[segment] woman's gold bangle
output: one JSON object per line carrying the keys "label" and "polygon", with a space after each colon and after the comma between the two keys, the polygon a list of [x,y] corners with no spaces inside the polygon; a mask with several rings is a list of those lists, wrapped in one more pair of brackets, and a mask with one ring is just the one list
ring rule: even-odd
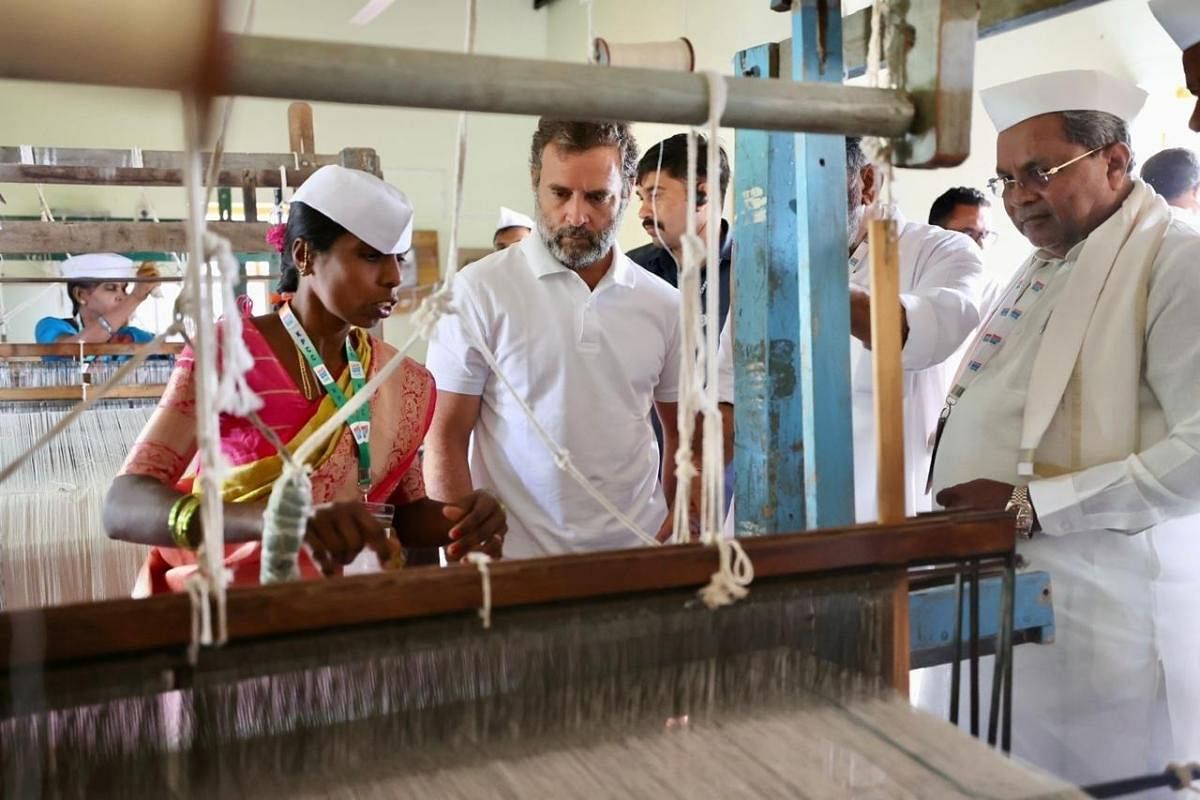
{"label": "woman's gold bangle", "polygon": [[171,537],[176,547],[181,549],[194,550],[195,548],[190,539],[188,534],[191,522],[201,503],[201,499],[199,495],[192,493],[183,496],[174,503],[169,513],[167,522]]}

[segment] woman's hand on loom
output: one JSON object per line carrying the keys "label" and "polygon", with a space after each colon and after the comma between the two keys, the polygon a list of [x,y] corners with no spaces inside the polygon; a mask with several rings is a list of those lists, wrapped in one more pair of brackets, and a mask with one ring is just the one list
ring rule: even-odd
{"label": "woman's hand on loom", "polygon": [[504,507],[494,496],[484,491],[476,491],[458,500],[444,505],[442,511],[443,516],[454,524],[448,534],[451,542],[446,548],[446,558],[453,561],[461,560],[471,550],[481,550],[493,558],[501,557],[504,538],[507,531],[506,514]]}
{"label": "woman's hand on loom", "polygon": [[387,530],[359,501],[324,503],[316,506],[314,515],[309,519],[305,539],[315,560],[326,576],[336,574],[340,566],[350,563],[366,546],[374,551],[382,563],[388,562],[399,543],[389,537]]}

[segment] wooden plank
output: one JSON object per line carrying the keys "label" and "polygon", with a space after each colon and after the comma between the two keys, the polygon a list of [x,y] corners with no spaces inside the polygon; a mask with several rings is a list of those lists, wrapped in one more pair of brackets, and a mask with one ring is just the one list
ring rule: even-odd
{"label": "wooden plank", "polygon": [[[853,450],[850,409],[849,322],[845,137],[810,133],[796,136],[795,171],[796,258],[800,316],[800,344],[805,506],[807,528],[830,527],[851,524],[854,519]],[[842,74],[840,1],[832,0],[802,0],[792,12],[793,32],[790,64],[781,64],[781,71],[789,70],[793,80],[841,84]]]}
{"label": "wooden plank", "polygon": [[440,261],[438,232],[434,230],[414,230],[413,245],[417,268],[417,286],[429,286],[437,282],[440,278]]}
{"label": "wooden plank", "polygon": [[[82,385],[55,386],[0,388],[0,401],[39,401],[78,400],[82,398]],[[105,394],[105,399],[159,399],[166,388],[166,384],[128,384],[111,387]],[[97,386],[91,385],[88,390],[94,390]]]}
{"label": "wooden plank", "polygon": [[[229,636],[236,640],[469,611],[481,605],[480,573],[470,568],[453,567],[444,569],[414,569],[335,579],[230,589],[227,598]],[[1009,514],[974,512],[928,516],[891,526],[870,526],[746,539],[743,544],[759,578],[816,575],[836,570],[873,569],[1004,555],[1013,551],[1015,539]],[[187,646],[190,640],[191,612],[189,597],[177,594],[0,613],[0,673],[21,665],[57,663]],[[718,558],[714,548],[698,545],[678,545],[536,559],[494,562],[490,568],[494,609],[615,595],[703,586],[709,582]],[[39,647],[27,649],[13,643],[29,639],[28,631],[36,630]]]}
{"label": "wooden plank", "polygon": [[903,369],[901,359],[902,342],[901,311],[899,299],[900,273],[898,232],[894,221],[875,219],[869,222],[869,237],[871,296],[871,347],[873,363],[877,482],[878,520],[882,523],[893,523],[906,517]]}
{"label": "wooden plank", "polygon": [[[0,359],[18,357],[40,357],[50,355],[78,357],[80,352],[80,345],[69,343],[35,344],[29,343],[0,343]],[[145,346],[133,343],[96,343],[98,344],[83,344],[83,353],[88,356],[111,355],[131,355]],[[182,351],[184,344],[180,342],[164,342],[158,346],[157,353],[176,354]]]}
{"label": "wooden plank", "polygon": [[[734,460],[736,480],[736,531],[739,536],[777,533],[805,528],[803,401],[799,376],[802,372],[796,255],[795,168],[795,135],[739,128],[735,137],[734,292],[733,317],[735,413]],[[735,74],[764,80],[778,77],[783,53],[778,45],[768,44],[741,51],[735,59]]]}
{"label": "wooden plank", "polygon": [[970,151],[976,28],[979,11],[977,0],[925,0],[910,11],[906,21],[916,44],[907,51],[904,68],[905,88],[913,99],[917,111],[910,134],[894,141],[894,161],[897,166],[930,168],[958,166],[966,159]]}
{"label": "wooden plank", "polygon": [[[134,166],[130,151],[109,149],[51,148],[33,148],[34,164],[22,164],[18,147],[0,147],[0,182],[21,183],[151,186],[181,186],[183,182],[183,154],[175,151],[143,151],[142,167]],[[247,175],[252,176],[259,187],[281,187],[280,167],[286,167],[288,186],[297,187],[320,166],[339,163],[340,154],[308,155],[299,160],[291,153],[253,153],[247,154],[225,153],[222,158],[215,185],[233,187],[242,186]],[[207,170],[209,155],[205,153],[203,170]]]}
{"label": "wooden plank", "polygon": [[[977,37],[982,39],[1017,29],[1065,14],[1100,4],[1107,0],[988,0],[979,3],[980,9]],[[868,7],[845,17],[843,24],[844,59],[848,76],[855,77],[865,73],[867,61],[867,44],[869,39],[872,9]]]}
{"label": "wooden plank", "polygon": [[[148,222],[69,222],[5,221],[0,229],[0,254],[22,253],[107,252],[184,252],[188,250],[186,224],[178,221]],[[267,223],[249,222],[209,222],[207,226],[210,231],[229,239],[234,252],[265,253],[272,251],[266,241]]]}
{"label": "wooden plank", "polygon": [[884,639],[882,646],[885,661],[883,675],[885,682],[903,696],[907,697],[909,692],[909,678],[911,653],[910,642],[909,583],[905,571],[896,571],[890,601],[885,607],[888,618],[885,622]]}
{"label": "wooden plank", "polygon": [[294,102],[289,105],[287,113],[288,120],[289,148],[293,153],[302,154],[310,154],[315,153],[315,137],[313,121],[313,111],[310,104],[302,102]]}

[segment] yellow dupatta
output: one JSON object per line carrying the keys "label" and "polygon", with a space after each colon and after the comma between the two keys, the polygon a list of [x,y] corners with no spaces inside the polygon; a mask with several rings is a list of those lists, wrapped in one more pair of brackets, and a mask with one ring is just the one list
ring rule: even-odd
{"label": "yellow dupatta", "polygon": [[[282,473],[283,460],[277,453],[268,457],[231,468],[223,484],[222,497],[226,502],[249,502],[267,497],[274,483]],[[314,414],[290,441],[284,443],[287,451],[292,454],[327,420],[336,412],[337,408],[330,396],[326,395]],[[343,427],[306,464],[314,473],[329,460],[348,431]],[[355,350],[366,374],[370,374],[373,352],[370,337],[362,330],[354,328],[351,334],[356,337]],[[350,373],[347,367],[338,378],[337,385],[346,397],[350,397]]]}

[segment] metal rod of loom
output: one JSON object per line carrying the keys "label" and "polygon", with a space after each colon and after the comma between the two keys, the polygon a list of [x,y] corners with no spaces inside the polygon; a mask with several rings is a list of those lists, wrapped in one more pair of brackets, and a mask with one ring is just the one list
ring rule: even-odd
{"label": "metal rod of loom", "polygon": [[[708,91],[704,75],[658,70],[613,67],[423,50],[242,35],[224,35],[215,51],[223,55],[202,78],[216,81],[215,92],[233,95],[478,112],[628,120],[695,125],[707,118]],[[896,137],[910,130],[915,110],[907,96],[896,90],[726,76],[728,102],[723,124],[739,128]],[[0,77],[129,86],[128,75],[96,59],[84,75],[54,59],[22,59],[18,53],[0,59]],[[148,88],[179,89],[178,76],[165,76],[161,85],[155,84],[154,70],[147,70],[138,84]]]}
{"label": "metal rod of loom", "polygon": [[[234,95],[280,98],[303,97],[310,100],[479,112],[629,120],[696,125],[707,118],[708,92],[704,75],[658,70],[611,67],[479,55],[252,36],[230,36],[229,70],[224,89]],[[899,137],[911,127],[914,110],[904,93],[887,89],[725,77],[729,97],[722,123],[730,127]]]}

